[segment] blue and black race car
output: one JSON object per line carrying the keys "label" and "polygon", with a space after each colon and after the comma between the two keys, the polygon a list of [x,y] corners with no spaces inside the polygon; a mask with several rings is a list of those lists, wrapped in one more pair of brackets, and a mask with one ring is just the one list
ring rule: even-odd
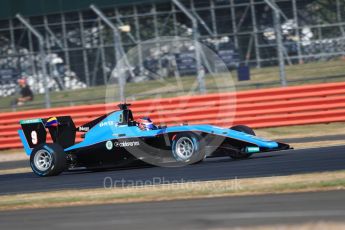
{"label": "blue and black race car", "polygon": [[[30,164],[34,173],[40,176],[54,176],[68,170],[83,168],[90,170],[98,170],[108,168],[119,167],[142,163],[161,166],[179,166],[189,164],[195,164],[201,162],[207,157],[229,156],[235,159],[245,159],[256,153],[290,149],[289,145],[256,137],[254,131],[247,126],[239,125],[228,129],[209,125],[191,125],[185,124],[178,126],[167,127],[154,125],[149,118],[144,118],[139,121],[135,121],[129,104],[119,104],[120,110],[104,115],[77,128],[70,116],[66,116],[25,120],[20,121],[22,129],[18,132],[26,152],[30,157]],[[83,141],[75,144],[76,132],[83,132]],[[48,131],[53,143],[47,143],[47,135]]]}

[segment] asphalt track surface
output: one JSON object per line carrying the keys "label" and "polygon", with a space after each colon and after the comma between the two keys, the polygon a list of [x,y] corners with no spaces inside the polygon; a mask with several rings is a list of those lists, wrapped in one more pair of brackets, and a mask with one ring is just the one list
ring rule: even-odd
{"label": "asphalt track surface", "polygon": [[116,170],[101,172],[88,172],[84,171],[76,172],[67,172],[55,177],[42,178],[35,176],[32,172],[28,173],[24,173],[0,175],[0,194],[13,194],[33,192],[52,191],[71,189],[104,188],[103,187],[139,184],[156,184],[160,183],[201,181],[225,179],[244,178],[285,175],[340,170],[345,170],[345,146],[340,146],[336,147],[330,147],[300,150],[294,150],[257,154],[246,160],[235,161],[228,158],[217,158],[209,159],[200,164],[177,168],[166,168],[152,167]]}
{"label": "asphalt track surface", "polygon": [[286,225],[325,221],[344,222],[345,218],[345,195],[344,191],[332,191],[328,192],[302,193],[273,195],[233,197],[179,201],[121,204],[57,208],[13,211],[0,212],[0,229],[40,229],[48,227],[50,229],[81,229],[85,230],[92,229],[167,229],[225,229],[237,227],[248,227],[279,224]]}

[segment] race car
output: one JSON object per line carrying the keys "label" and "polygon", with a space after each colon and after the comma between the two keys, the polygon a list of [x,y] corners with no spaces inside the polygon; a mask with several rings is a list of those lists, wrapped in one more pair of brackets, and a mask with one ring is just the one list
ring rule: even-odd
{"label": "race car", "polygon": [[[34,173],[43,177],[57,175],[67,170],[84,169],[95,171],[111,168],[139,164],[145,164],[163,166],[177,166],[200,163],[207,157],[221,157],[228,156],[235,159],[245,159],[256,153],[291,149],[289,145],[257,137],[252,129],[243,125],[239,125],[229,128],[224,128],[211,125],[191,125],[185,124],[170,127],[156,125],[148,118],[142,118],[134,121],[132,112],[129,108],[130,104],[118,104],[119,110],[108,113],[77,128],[70,116],[65,116],[24,120],[20,121],[22,129],[18,130],[19,135],[26,153],[30,158],[30,165]],[[75,144],[76,132],[82,132],[83,141]],[[48,132],[53,143],[47,143]]]}

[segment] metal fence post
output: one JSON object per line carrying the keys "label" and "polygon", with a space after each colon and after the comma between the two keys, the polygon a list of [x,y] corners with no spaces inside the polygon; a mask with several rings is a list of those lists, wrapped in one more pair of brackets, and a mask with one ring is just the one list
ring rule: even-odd
{"label": "metal fence post", "polygon": [[287,84],[285,68],[284,51],[284,47],[282,33],[281,29],[280,14],[281,12],[279,8],[276,4],[277,3],[270,1],[272,0],[265,0],[269,7],[274,11],[273,15],[274,19],[274,24],[276,35],[277,47],[277,51],[279,63],[281,85],[285,87]]}
{"label": "metal fence post", "polygon": [[[112,29],[113,33],[114,41],[114,45],[116,61],[118,64],[118,62],[123,56],[126,65],[127,65],[132,76],[134,76],[132,72],[131,67],[123,50],[120,33],[118,29],[95,5],[90,5],[90,7],[100,18],[102,20]],[[124,92],[125,88],[126,80],[123,75],[119,75],[119,82],[120,90],[119,94],[120,96],[120,100],[124,102],[125,100],[125,94]]]}
{"label": "metal fence post", "polygon": [[48,85],[48,79],[46,65],[45,60],[46,56],[44,48],[44,38],[36,29],[32,27],[28,21],[23,18],[20,14],[17,14],[16,17],[36,36],[39,42],[39,47],[41,59],[41,63],[43,79],[43,83],[45,92],[45,106],[46,108],[50,108],[51,107],[50,96]]}
{"label": "metal fence post", "polygon": [[278,51],[279,69],[280,73],[280,77],[281,85],[283,86],[287,86],[286,73],[285,69],[284,50],[282,38],[282,34],[280,20],[280,16],[279,12],[275,11],[274,14],[274,21],[276,33],[277,47]]}
{"label": "metal fence post", "polygon": [[196,60],[196,65],[197,77],[199,88],[200,93],[205,93],[206,91],[205,81],[204,78],[204,74],[199,74],[199,72],[202,68],[201,62],[200,49],[198,40],[199,36],[198,31],[198,23],[196,18],[184,7],[182,3],[179,2],[179,0],[173,0],[173,2],[188,18],[192,21],[193,29],[193,38],[195,50]]}

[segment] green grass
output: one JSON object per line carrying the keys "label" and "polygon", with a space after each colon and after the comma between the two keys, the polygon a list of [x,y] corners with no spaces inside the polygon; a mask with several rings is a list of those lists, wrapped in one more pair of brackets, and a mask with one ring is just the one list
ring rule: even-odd
{"label": "green grass", "polygon": [[327,135],[345,135],[345,122],[333,122],[335,123],[319,124],[305,125],[301,125],[281,127],[265,128],[256,130],[258,135],[271,139],[278,138],[290,138],[313,137],[319,137]]}
{"label": "green grass", "polygon": [[[153,80],[148,82],[128,83],[126,87],[126,95],[129,100],[134,100],[152,98],[157,97],[157,93],[161,97],[171,97],[188,94],[193,94],[197,93],[197,85],[195,76],[181,77],[178,82],[176,78],[169,78],[162,80]],[[286,71],[287,78],[290,82],[289,85],[294,85],[326,82],[343,81],[345,80],[345,60],[335,60],[328,62],[316,62],[307,64],[287,66]],[[251,80],[244,82],[238,82],[236,70],[230,74],[219,74],[214,77],[210,76],[206,76],[206,86],[209,93],[223,91],[229,91],[234,84],[237,90],[244,90],[256,88],[279,86],[279,70],[276,66],[258,69],[251,69]],[[98,86],[85,89],[71,91],[57,92],[51,92],[52,107],[70,106],[84,104],[105,103],[106,86]],[[36,95],[35,100],[30,107],[25,107],[16,109],[21,110],[40,108],[44,107],[44,95]],[[7,97],[5,98],[0,98],[0,111],[11,111],[10,104],[14,97]],[[337,79],[327,78],[327,76],[343,76]],[[309,78],[319,78],[317,79],[309,80]],[[293,82],[296,80],[301,80],[298,82]],[[118,91],[113,92],[116,95]],[[118,101],[118,98],[113,99]],[[177,90],[183,92],[176,92]]]}

